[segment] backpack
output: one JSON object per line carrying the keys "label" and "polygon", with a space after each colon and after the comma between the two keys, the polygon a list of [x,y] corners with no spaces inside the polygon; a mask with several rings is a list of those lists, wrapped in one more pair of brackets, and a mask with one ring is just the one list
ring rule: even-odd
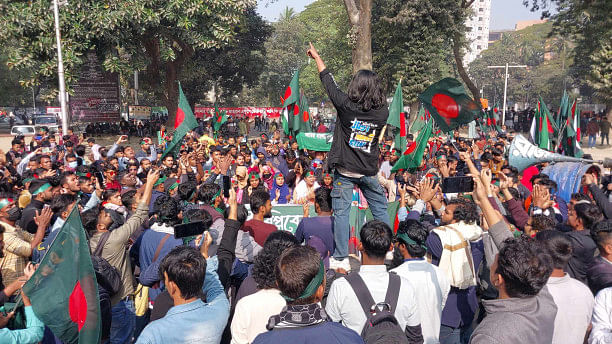
{"label": "backpack", "polygon": [[95,250],[91,256],[92,262],[96,275],[98,283],[109,293],[111,297],[118,293],[122,285],[121,275],[117,269],[106,261],[101,255],[104,245],[110,236],[110,232],[105,232],[101,237]]}
{"label": "backpack", "polygon": [[359,301],[366,316],[366,322],[361,333],[361,336],[366,344],[401,344],[408,343],[408,339],[405,332],[400,326],[394,314],[398,301],[401,283],[400,277],[393,273],[389,273],[389,283],[384,302],[376,304],[362,278],[355,272],[345,277],[355,293]]}

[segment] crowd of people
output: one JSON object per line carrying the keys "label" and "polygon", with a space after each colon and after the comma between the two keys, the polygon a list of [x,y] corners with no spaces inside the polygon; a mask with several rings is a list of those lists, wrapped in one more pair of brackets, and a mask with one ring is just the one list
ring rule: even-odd
{"label": "crowd of people", "polygon": [[[78,207],[91,251],[116,269],[121,282],[114,286],[103,269],[96,269],[102,319],[101,343],[444,343],[612,343],[612,182],[595,164],[583,174],[580,190],[566,203],[559,195],[563,187],[542,172],[546,161],[522,171],[508,164],[507,155],[512,134],[494,134],[476,139],[438,137],[430,139],[418,169],[391,172],[403,152],[392,146],[392,136],[377,142],[388,112],[374,72],[358,71],[347,93],[341,92],[313,46],[308,53],[315,60],[323,84],[338,113],[331,152],[305,151],[277,130],[254,138],[241,135],[213,139],[194,130],[187,134],[176,157],[145,136],[135,150],[122,134],[110,148],[96,144],[96,139],[70,134],[60,138],[43,133],[27,146],[21,137],[13,140],[11,149],[0,157],[0,231],[1,263],[0,304],[13,300],[42,259],[73,208]],[[53,342],[58,340],[35,315],[27,295],[23,295],[27,323],[24,329],[6,328],[12,314],[0,315],[0,342],[22,343]],[[304,215],[294,234],[269,222],[274,205],[303,205]],[[353,200],[367,204],[374,216],[351,236],[348,217]],[[467,176],[475,183],[472,192],[450,193],[440,188],[445,178]],[[205,231],[200,235],[177,237],[175,229],[184,224],[196,224]],[[386,210],[389,201],[399,203],[395,225]],[[349,241],[354,241],[358,252],[349,255]],[[355,130],[371,141],[357,142]]]}

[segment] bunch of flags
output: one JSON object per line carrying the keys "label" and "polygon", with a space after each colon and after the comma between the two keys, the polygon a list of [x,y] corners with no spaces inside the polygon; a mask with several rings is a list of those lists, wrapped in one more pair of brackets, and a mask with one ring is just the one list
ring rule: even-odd
{"label": "bunch of flags", "polygon": [[294,137],[301,132],[305,133],[312,132],[312,127],[310,122],[310,118],[308,102],[306,96],[300,91],[299,84],[299,70],[296,70],[291,81],[280,100],[283,108],[282,117],[282,122],[284,133]]}

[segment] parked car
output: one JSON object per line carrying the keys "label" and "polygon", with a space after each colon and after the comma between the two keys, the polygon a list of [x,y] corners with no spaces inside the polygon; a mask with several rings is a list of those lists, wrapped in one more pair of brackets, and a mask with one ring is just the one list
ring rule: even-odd
{"label": "parked car", "polygon": [[36,133],[35,126],[31,125],[19,125],[17,126],[13,126],[11,129],[10,134],[13,136],[34,136]]}
{"label": "parked car", "polygon": [[54,115],[39,115],[34,117],[34,125],[37,131],[42,127],[47,127],[49,130],[57,133],[59,131],[59,127],[57,119],[58,118]]}
{"label": "parked car", "polygon": [[3,116],[1,117],[0,118],[0,131],[5,132],[10,132],[12,126],[20,125],[24,124],[23,120],[21,118],[17,117],[13,117],[14,120],[11,127],[11,121],[9,117],[10,116]]}

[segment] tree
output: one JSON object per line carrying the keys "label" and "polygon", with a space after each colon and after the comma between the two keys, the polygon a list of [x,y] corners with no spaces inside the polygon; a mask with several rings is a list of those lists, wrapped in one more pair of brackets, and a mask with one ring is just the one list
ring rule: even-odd
{"label": "tree", "polygon": [[284,21],[292,19],[295,15],[296,14],[294,9],[289,7],[290,6],[286,6],[286,7],[280,15],[279,20],[280,21]]}
{"label": "tree", "polygon": [[[167,0],[118,0],[107,2],[92,0],[74,0],[60,9],[63,52],[67,85],[71,84],[82,61],[81,57],[93,48],[103,60],[104,69],[126,74],[134,70],[146,70],[141,80],[150,86],[170,111],[169,123],[173,123],[178,100],[177,79],[188,60],[198,51],[213,48],[218,48],[231,42],[235,33],[235,28],[243,18],[245,10],[254,3],[250,0],[217,0],[199,1]],[[44,80],[56,81],[56,60],[53,15],[49,8],[49,1],[33,0],[28,2],[16,1],[6,2],[0,6],[0,42],[16,42],[19,47],[9,53],[9,67],[16,69],[28,68],[34,71],[32,77],[22,80],[24,87],[40,84]],[[58,93],[55,89],[45,95],[51,99]]]}
{"label": "tree", "polygon": [[371,32],[372,0],[343,0],[351,27],[350,39],[352,47],[352,60],[353,74],[362,69],[372,70],[372,45]]}
{"label": "tree", "polygon": [[[576,0],[523,0],[524,5],[530,7],[531,11],[543,10],[542,17],[551,17],[554,24],[553,29],[554,34],[572,38],[576,44],[573,53],[574,57],[571,71],[576,80],[585,80],[581,87],[581,93],[587,88],[591,88],[597,98],[606,103],[608,111],[608,115],[612,114],[612,90],[610,86],[610,73],[605,71],[610,69],[609,42],[612,35],[612,2],[608,0],[592,0],[588,1]],[[558,13],[551,15],[550,8],[556,8]]]}

